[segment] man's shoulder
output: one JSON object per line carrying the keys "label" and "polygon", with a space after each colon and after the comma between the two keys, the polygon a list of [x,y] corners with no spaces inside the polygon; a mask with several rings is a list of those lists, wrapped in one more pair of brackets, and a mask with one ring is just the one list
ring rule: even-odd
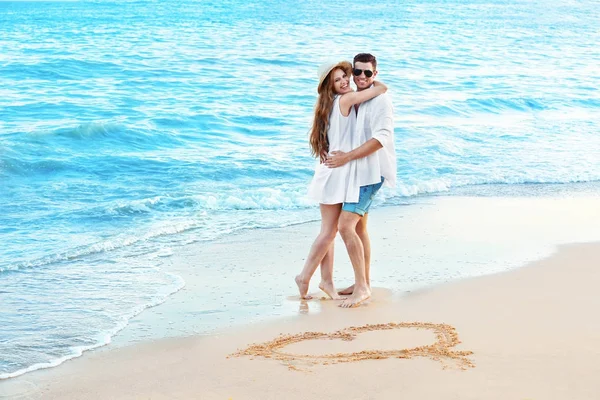
{"label": "man's shoulder", "polygon": [[380,98],[380,101],[385,102],[392,103],[392,98],[389,92],[389,91],[384,93],[381,95],[377,97]]}
{"label": "man's shoulder", "polygon": [[382,104],[392,104],[392,100],[390,94],[386,92],[371,99],[366,102],[366,104],[370,104],[374,106]]}
{"label": "man's shoulder", "polygon": [[374,112],[379,112],[384,110],[388,110],[393,113],[393,108],[391,96],[387,92],[371,99],[364,104],[368,104],[366,110],[369,110],[369,113]]}

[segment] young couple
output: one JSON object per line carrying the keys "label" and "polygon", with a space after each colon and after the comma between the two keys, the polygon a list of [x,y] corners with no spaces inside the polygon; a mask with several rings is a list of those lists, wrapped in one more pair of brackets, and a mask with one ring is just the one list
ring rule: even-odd
{"label": "young couple", "polygon": [[[340,306],[346,308],[357,306],[371,296],[370,279],[371,248],[367,229],[368,211],[374,196],[383,184],[394,188],[396,180],[396,162],[393,131],[393,107],[385,85],[375,81],[377,74],[377,60],[372,54],[362,53],[355,56],[352,65],[346,61],[321,65],[319,69],[318,99],[315,108],[314,119],[310,134],[311,153],[321,159],[309,188],[309,196],[319,202],[322,220],[320,232],[312,245],[302,271],[295,279],[302,299],[311,299],[308,294],[309,282],[317,267],[321,265],[321,281],[319,288],[333,299],[341,299],[340,295],[351,295],[341,301]],[[344,242],[355,274],[355,284],[337,293],[333,281],[334,240],[338,230]],[[357,88],[356,93],[350,86],[351,75]]]}

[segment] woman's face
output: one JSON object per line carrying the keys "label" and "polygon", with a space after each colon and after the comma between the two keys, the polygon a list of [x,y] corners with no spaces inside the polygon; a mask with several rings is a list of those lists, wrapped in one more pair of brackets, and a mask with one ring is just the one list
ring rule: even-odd
{"label": "woman's face", "polygon": [[352,91],[350,84],[350,78],[343,70],[338,68],[333,71],[331,78],[332,79],[334,92],[337,94],[344,94]]}

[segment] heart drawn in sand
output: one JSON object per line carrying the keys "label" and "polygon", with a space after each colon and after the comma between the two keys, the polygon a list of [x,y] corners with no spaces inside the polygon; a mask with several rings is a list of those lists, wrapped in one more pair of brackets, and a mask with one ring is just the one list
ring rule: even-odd
{"label": "heart drawn in sand", "polygon": [[[422,322],[400,322],[402,323],[369,324],[362,326],[345,328],[331,333],[315,332],[308,332],[292,335],[283,335],[271,341],[260,344],[255,344],[233,354],[233,356],[242,356],[261,357],[278,360],[287,363],[290,369],[298,369],[290,363],[300,361],[310,365],[320,364],[324,365],[349,362],[356,362],[366,360],[396,358],[407,359],[415,357],[425,357],[441,362],[445,369],[450,362],[462,369],[473,368],[474,364],[467,357],[474,353],[470,351],[460,351],[452,350],[453,347],[460,343],[455,328],[446,324],[438,324]],[[407,329],[424,329],[432,331],[437,339],[433,344],[398,350],[367,350],[349,353],[341,353],[317,355],[295,354],[283,351],[284,347],[307,340],[335,340],[352,341],[361,333],[384,330]]]}

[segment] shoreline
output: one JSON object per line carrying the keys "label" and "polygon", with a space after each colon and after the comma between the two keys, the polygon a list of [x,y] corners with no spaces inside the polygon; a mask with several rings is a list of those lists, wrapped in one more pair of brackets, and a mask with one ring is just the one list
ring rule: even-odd
{"label": "shoreline", "polygon": [[[550,255],[558,244],[600,241],[600,211],[596,205],[600,198],[596,196],[532,198],[528,197],[475,197],[449,196],[426,198],[412,204],[377,208],[372,211],[369,224],[372,247],[372,278],[374,287],[382,287],[401,293],[432,287],[447,282],[514,269]],[[112,347],[150,339],[206,334],[231,327],[279,317],[298,315],[298,309],[291,300],[297,300],[297,288],[293,278],[301,269],[309,248],[319,229],[319,221],[290,226],[241,232],[208,243],[197,243],[177,249],[169,259],[170,267],[166,271],[182,277],[187,285],[160,306],[148,309],[131,320],[126,328],[113,338]],[[334,278],[337,288],[353,283],[353,271],[339,234],[336,240]],[[318,270],[311,282],[309,293],[318,293]]]}
{"label": "shoreline", "polygon": [[[9,380],[2,388],[5,396],[20,398],[76,399],[191,398],[221,399],[225,398],[260,399],[320,397],[338,395],[354,384],[354,392],[344,394],[349,399],[385,399],[400,396],[427,399],[510,399],[597,399],[600,389],[596,377],[600,369],[595,361],[600,355],[600,320],[588,314],[600,305],[600,300],[595,294],[596,282],[600,281],[600,242],[561,245],[553,255],[514,270],[447,283],[401,295],[385,289],[375,288],[373,297],[366,306],[350,310],[338,308],[333,300],[306,300],[307,311],[298,315],[226,330],[213,335],[163,339],[90,354],[53,369],[42,370]],[[403,350],[433,346],[440,337],[436,329],[449,337],[456,334],[456,343],[446,346],[449,351],[435,352],[427,350],[397,358]],[[301,338],[278,348],[267,343],[282,339],[282,334]],[[258,344],[267,351],[241,353]],[[340,331],[348,333],[350,328],[354,335],[351,341],[339,336]],[[404,324],[403,329],[389,329],[394,325]],[[311,312],[312,305],[318,305],[319,312]],[[354,359],[356,352],[363,355],[360,360]],[[416,330],[414,324],[426,324]]]}

